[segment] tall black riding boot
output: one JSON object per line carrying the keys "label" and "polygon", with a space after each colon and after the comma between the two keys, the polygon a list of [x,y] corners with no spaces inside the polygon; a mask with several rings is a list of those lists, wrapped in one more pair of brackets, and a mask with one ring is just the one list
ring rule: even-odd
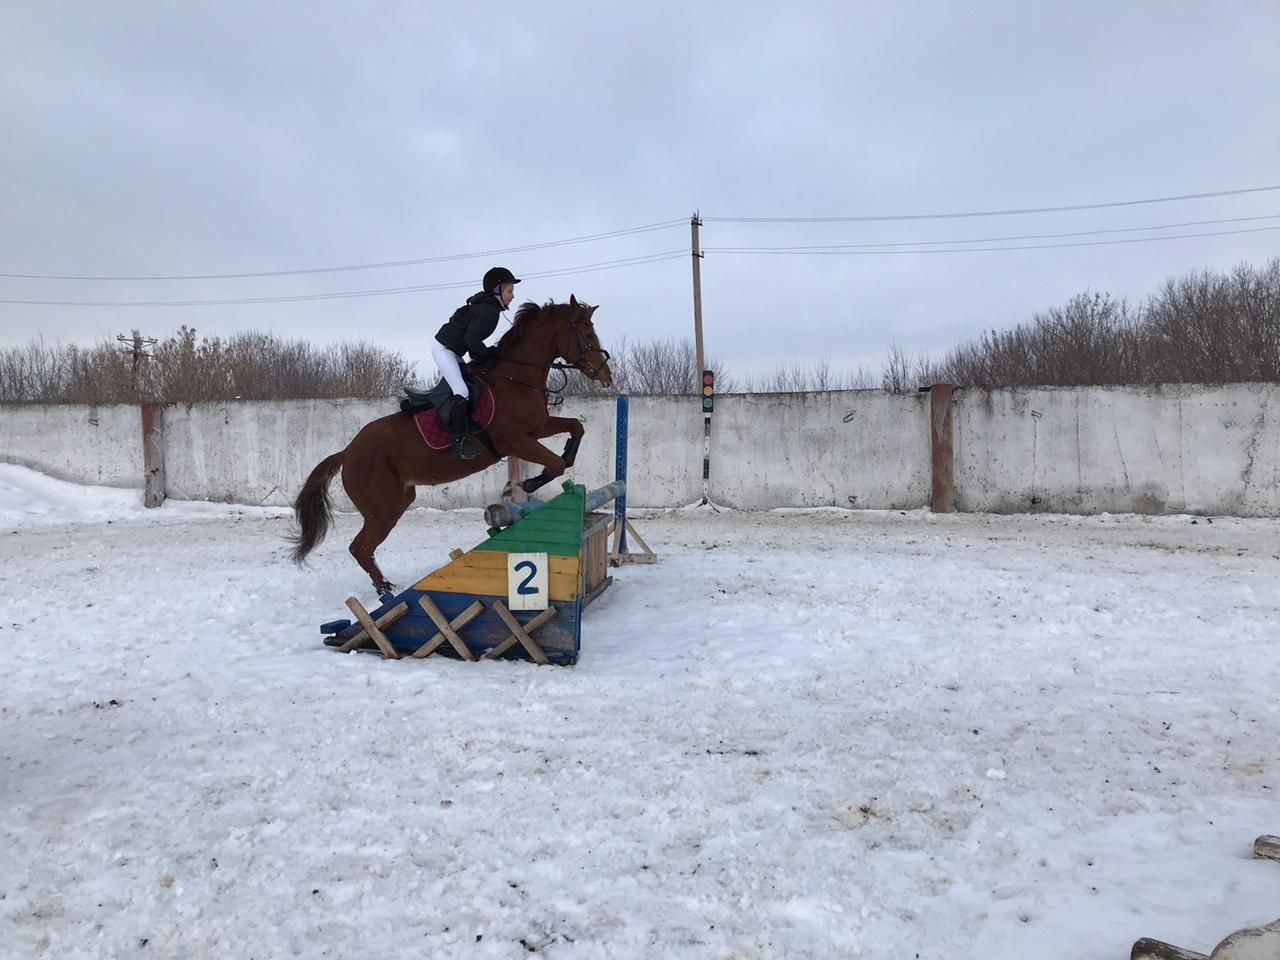
{"label": "tall black riding boot", "polygon": [[452,456],[457,459],[474,459],[480,451],[468,440],[468,427],[469,415],[467,402],[461,398],[456,398],[450,412],[449,427],[452,435],[451,446]]}

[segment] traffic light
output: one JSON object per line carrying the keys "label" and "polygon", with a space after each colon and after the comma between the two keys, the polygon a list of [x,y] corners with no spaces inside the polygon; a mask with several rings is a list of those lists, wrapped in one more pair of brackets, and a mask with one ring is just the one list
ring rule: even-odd
{"label": "traffic light", "polygon": [[702,374],[702,407],[705,414],[712,413],[714,406],[714,372],[709,370],[704,370]]}

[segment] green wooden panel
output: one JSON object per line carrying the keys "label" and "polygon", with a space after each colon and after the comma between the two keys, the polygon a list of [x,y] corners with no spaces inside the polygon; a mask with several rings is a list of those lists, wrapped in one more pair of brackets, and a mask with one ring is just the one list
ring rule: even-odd
{"label": "green wooden panel", "polygon": [[575,484],[572,489],[558,495],[541,508],[477,545],[473,550],[508,552],[542,552],[557,556],[575,557],[580,555],[585,513],[586,488]]}

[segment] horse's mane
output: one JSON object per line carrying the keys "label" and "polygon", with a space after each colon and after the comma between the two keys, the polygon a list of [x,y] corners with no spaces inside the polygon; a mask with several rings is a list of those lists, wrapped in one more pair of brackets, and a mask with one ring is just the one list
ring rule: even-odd
{"label": "horse's mane", "polygon": [[500,338],[497,345],[499,351],[506,352],[518,345],[535,329],[540,325],[539,321],[550,317],[555,308],[566,306],[550,300],[543,306],[531,301],[523,302],[516,311],[511,327]]}

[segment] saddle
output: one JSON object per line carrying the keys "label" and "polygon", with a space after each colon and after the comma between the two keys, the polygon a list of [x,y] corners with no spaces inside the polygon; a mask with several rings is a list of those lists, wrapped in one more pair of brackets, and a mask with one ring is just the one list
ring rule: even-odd
{"label": "saddle", "polygon": [[[452,435],[447,426],[453,406],[460,398],[456,397],[448,383],[443,379],[431,390],[419,390],[406,386],[400,404],[401,412],[412,417],[423,440],[432,450],[448,449]],[[490,387],[477,380],[466,378],[469,395],[469,432],[496,460],[501,457],[487,431],[496,411],[496,404]]]}
{"label": "saddle", "polygon": [[[432,409],[438,411],[441,421],[448,423],[456,398],[452,388],[442,376],[436,386],[428,390],[421,390],[408,386],[404,387],[404,397],[400,402],[401,412],[410,415],[416,415]],[[485,385],[479,381],[464,374],[464,378],[469,394],[469,410],[474,420]]]}

